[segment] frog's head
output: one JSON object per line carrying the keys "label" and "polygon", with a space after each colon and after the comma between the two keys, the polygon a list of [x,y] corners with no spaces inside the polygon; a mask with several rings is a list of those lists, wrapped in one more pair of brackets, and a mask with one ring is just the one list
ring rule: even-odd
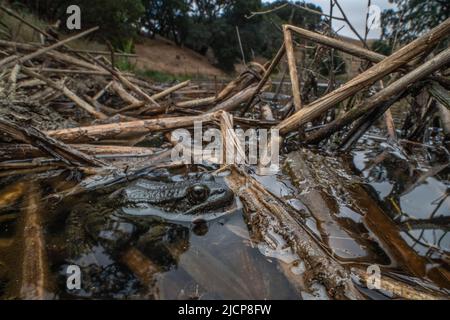
{"label": "frog's head", "polygon": [[124,213],[135,216],[158,216],[176,221],[189,221],[202,217],[208,220],[227,212],[234,203],[234,195],[223,180],[217,180],[210,176],[205,176],[195,179],[190,179],[178,182],[164,182],[152,181],[145,179],[140,179],[124,189],[122,193],[123,207]]}

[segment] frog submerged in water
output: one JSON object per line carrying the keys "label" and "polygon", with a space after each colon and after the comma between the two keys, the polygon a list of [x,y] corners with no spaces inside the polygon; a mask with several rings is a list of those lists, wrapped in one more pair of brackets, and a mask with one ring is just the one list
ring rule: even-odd
{"label": "frog submerged in water", "polygon": [[212,221],[232,212],[235,207],[234,194],[221,178],[215,178],[211,175],[206,174],[196,178],[180,181],[162,182],[141,178],[114,192],[94,204],[83,204],[73,209],[66,222],[66,229],[70,257],[78,256],[87,250],[86,244],[93,241],[100,244],[110,251],[115,251],[129,244],[151,228],[164,223],[168,223],[186,225],[186,224]]}
{"label": "frog submerged in water", "polygon": [[227,213],[224,209],[233,202],[234,197],[233,193],[224,182],[218,182],[211,176],[203,176],[201,180],[197,181],[188,180],[186,181],[166,183],[162,182],[157,182],[144,179],[139,179],[119,192],[119,205],[122,209],[124,215],[139,217],[152,216],[157,216],[165,220],[175,222],[192,222],[196,220],[202,220],[209,221],[217,218]]}

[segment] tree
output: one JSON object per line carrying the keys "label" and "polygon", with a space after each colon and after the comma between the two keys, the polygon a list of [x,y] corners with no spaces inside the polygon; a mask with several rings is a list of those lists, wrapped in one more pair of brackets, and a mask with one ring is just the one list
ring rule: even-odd
{"label": "tree", "polygon": [[382,15],[383,33],[383,37],[391,41],[392,44],[395,41],[400,44],[409,42],[431,29],[450,17],[450,1],[446,0],[429,0],[425,1],[421,0],[389,0],[390,3],[396,4],[397,10],[390,9],[384,11]]}
{"label": "tree", "polygon": [[68,6],[73,5],[78,5],[81,9],[82,28],[85,29],[95,26],[99,26],[100,30],[95,34],[101,38],[112,42],[114,46],[121,49],[130,38],[134,36],[139,27],[139,22],[141,17],[144,13],[144,8],[141,0],[98,0],[94,1],[90,0],[17,0],[16,2],[25,5],[32,11],[36,13],[40,16],[52,21],[61,20],[63,29],[66,26],[64,22],[67,17],[66,11]]}

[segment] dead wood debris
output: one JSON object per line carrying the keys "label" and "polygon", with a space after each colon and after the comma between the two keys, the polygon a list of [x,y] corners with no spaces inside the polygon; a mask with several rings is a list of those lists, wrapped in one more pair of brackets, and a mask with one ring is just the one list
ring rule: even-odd
{"label": "dead wood debris", "polygon": [[[0,39],[0,162],[0,176],[6,176],[64,168],[79,169],[86,175],[92,174],[109,175],[116,170],[126,176],[126,169],[115,167],[117,163],[107,159],[121,157],[165,157],[171,152],[165,148],[159,155],[154,148],[134,146],[151,133],[169,132],[177,128],[191,128],[196,121],[202,121],[205,126],[219,126],[224,133],[238,124],[247,127],[272,126],[280,131],[284,139],[301,130],[302,144],[314,144],[323,142],[333,134],[348,133],[340,146],[347,151],[393,104],[417,91],[429,91],[430,100],[438,101],[438,108],[432,108],[430,103],[419,112],[423,118],[430,111],[441,117],[447,136],[449,131],[449,94],[444,87],[449,83],[447,69],[450,64],[450,49],[446,49],[419,65],[414,64],[450,33],[450,22],[449,18],[434,29],[387,57],[335,38],[289,25],[283,26],[284,44],[270,63],[263,66],[252,62],[248,69],[215,94],[210,94],[189,81],[163,86],[159,86],[117,69],[105,59],[94,59],[96,52],[75,50],[70,47],[70,42],[95,31],[96,27],[59,41],[30,23],[25,22],[48,39],[49,46]],[[295,219],[290,209],[236,164],[232,164],[232,174],[228,179],[229,184],[244,203],[255,232],[263,239],[270,228],[275,228],[308,264],[315,280],[320,280],[326,287],[330,296],[337,298],[362,298],[350,279],[350,270],[329,256],[302,224]],[[41,298],[45,296],[46,268],[43,248],[43,236],[40,223],[37,193],[33,193],[26,198],[27,208],[23,214],[31,241],[24,249],[34,252],[35,261],[25,260],[21,293],[23,297]],[[328,93],[317,99],[317,78],[313,68],[326,48],[341,51],[369,62],[372,66],[342,86],[330,84]],[[275,107],[273,101],[265,101],[263,94],[271,91],[271,76],[285,57],[291,82],[292,94],[283,108]],[[131,249],[123,257],[134,272],[145,282],[150,282],[155,271],[140,253]],[[316,53],[311,64],[298,66],[295,53],[296,46],[295,35],[315,45]],[[3,193],[0,206],[16,200],[15,195],[20,183]],[[387,76],[394,79],[372,97],[366,93]],[[223,134],[223,145],[238,145],[235,135]],[[51,124],[36,120],[36,116],[58,119]],[[315,123],[319,119],[325,119],[315,128],[303,130],[308,123]],[[345,112],[339,117],[336,110],[345,103]],[[238,150],[239,156],[246,158],[244,150]],[[153,163],[148,163],[140,170],[147,170]],[[37,274],[28,274],[27,269],[36,270]],[[273,96],[279,99],[279,89]]]}

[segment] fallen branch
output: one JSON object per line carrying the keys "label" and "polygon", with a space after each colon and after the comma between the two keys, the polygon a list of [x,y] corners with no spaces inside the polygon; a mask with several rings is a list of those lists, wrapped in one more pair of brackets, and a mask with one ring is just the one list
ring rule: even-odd
{"label": "fallen branch", "polygon": [[179,117],[152,119],[102,125],[82,127],[70,129],[65,129],[49,131],[46,133],[50,136],[61,141],[72,143],[93,143],[101,140],[114,139],[126,139],[147,134],[151,132],[171,130],[176,128],[193,126],[195,121],[199,121],[208,122],[213,121],[216,117],[216,113],[210,113],[199,116],[187,117]]}
{"label": "fallen branch", "polygon": [[105,165],[104,163],[75,149],[48,136],[44,133],[33,127],[26,127],[0,117],[0,130],[6,133],[15,139],[22,142],[30,144],[38,148],[44,152],[57,159],[62,161],[68,165],[72,166],[89,165],[87,166],[101,167]]}
{"label": "fallen branch", "polygon": [[353,95],[363,89],[372,85],[377,81],[401,67],[405,65],[412,59],[436,44],[440,40],[447,36],[450,31],[450,19],[448,19],[426,34],[396,52],[379,63],[353,79],[343,86],[335,90],[300,110],[279,124],[276,128],[279,129],[281,134],[285,134],[303,125],[319,116],[329,109]]}

